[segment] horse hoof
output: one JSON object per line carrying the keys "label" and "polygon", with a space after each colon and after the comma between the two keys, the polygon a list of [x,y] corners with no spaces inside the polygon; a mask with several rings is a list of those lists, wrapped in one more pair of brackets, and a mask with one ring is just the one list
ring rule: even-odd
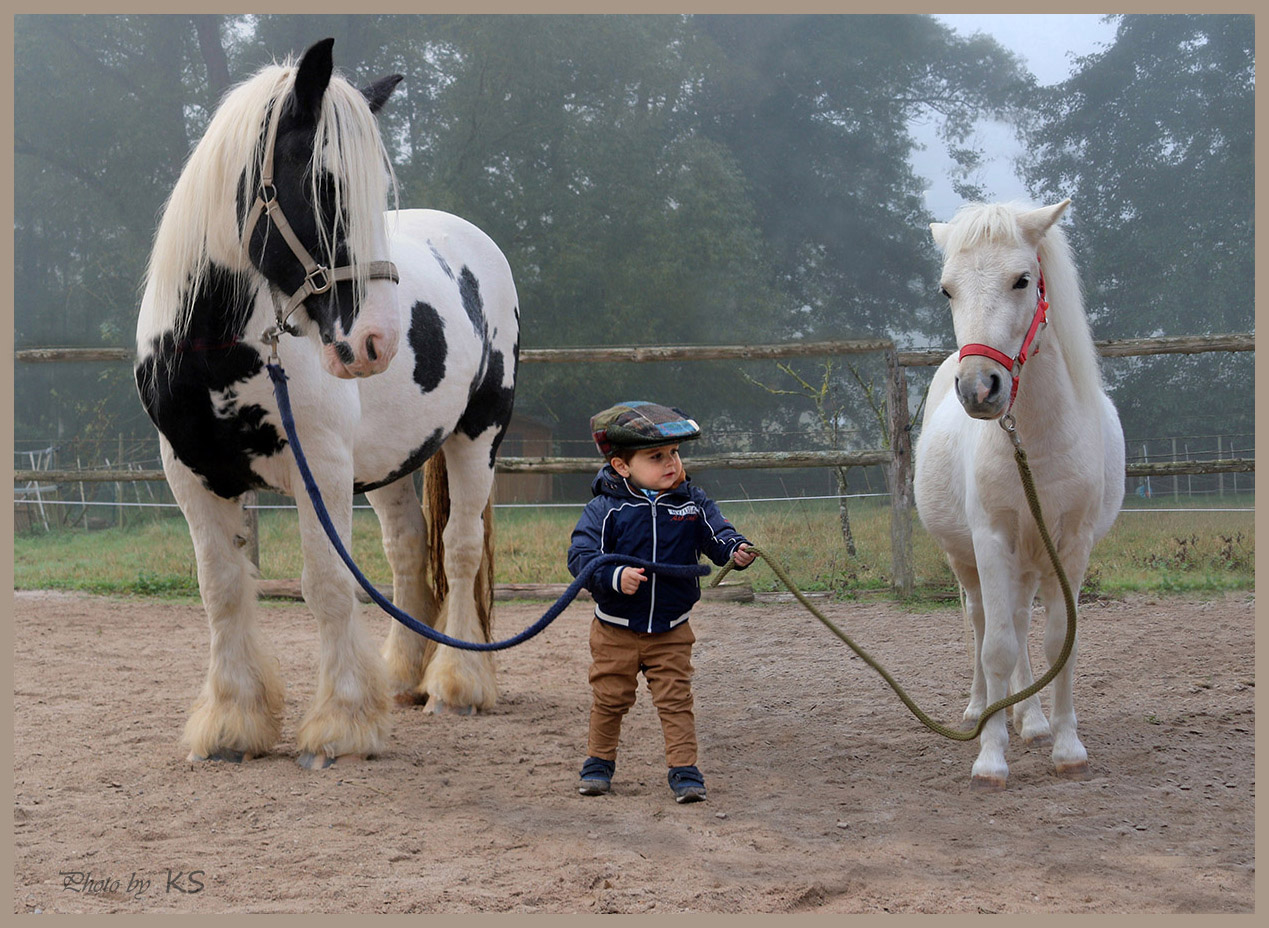
{"label": "horse hoof", "polygon": [[297,764],[306,770],[325,770],[337,765],[342,768],[353,766],[369,759],[369,755],[359,754],[346,754],[335,756],[305,752],[297,758]]}
{"label": "horse hoof", "polygon": [[397,705],[403,707],[409,707],[422,706],[427,702],[428,698],[427,693],[420,693],[416,691],[407,691],[405,692],[399,692],[394,696],[394,700]]}
{"label": "horse hoof", "polygon": [[475,706],[462,706],[450,705],[437,700],[432,705],[431,710],[433,714],[440,715],[447,715],[470,716],[478,714]]}
{"label": "horse hoof", "polygon": [[975,792],[998,792],[1003,791],[1006,787],[1006,782],[1005,778],[976,775],[971,778],[971,790]]}
{"label": "horse hoof", "polygon": [[1060,764],[1055,767],[1055,773],[1060,777],[1070,780],[1084,780],[1089,778],[1090,774],[1089,764],[1085,761],[1071,764]]}
{"label": "horse hoof", "polygon": [[192,753],[188,756],[187,760],[192,763],[211,762],[221,762],[239,764],[251,759],[252,755],[232,749],[220,749],[206,756]]}
{"label": "horse hoof", "polygon": [[1041,748],[1051,746],[1053,742],[1053,736],[1050,732],[1046,732],[1030,737],[1023,736],[1021,740],[1024,746],[1031,748]]}

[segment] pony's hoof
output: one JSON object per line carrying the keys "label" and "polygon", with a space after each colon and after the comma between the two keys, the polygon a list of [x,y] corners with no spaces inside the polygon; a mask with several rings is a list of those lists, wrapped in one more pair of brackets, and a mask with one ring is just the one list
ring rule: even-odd
{"label": "pony's hoof", "polygon": [[306,752],[297,757],[297,764],[306,770],[325,770],[337,765],[343,768],[358,764],[369,759],[369,755],[359,754],[346,754],[335,756]]}
{"label": "pony's hoof", "polygon": [[1036,735],[1028,737],[1024,735],[1021,739],[1023,745],[1029,748],[1039,748],[1048,747],[1053,744],[1053,735],[1049,732],[1043,732]]}
{"label": "pony's hoof", "polygon": [[205,756],[192,752],[187,759],[190,763],[215,762],[221,762],[239,764],[252,759],[252,755],[245,752],[227,748],[220,749]]}
{"label": "pony's hoof", "polygon": [[476,715],[478,711],[475,706],[469,706],[452,705],[444,703],[439,700],[435,700],[430,703],[432,713],[438,715],[447,715],[470,716]]}
{"label": "pony's hoof", "polygon": [[976,775],[971,778],[971,790],[975,792],[999,792],[1005,790],[1006,786],[1006,779],[1001,777],[994,777],[988,776]]}
{"label": "pony's hoof", "polygon": [[1067,764],[1060,764],[1055,766],[1055,772],[1060,778],[1077,781],[1088,779],[1090,775],[1090,769],[1087,761]]}

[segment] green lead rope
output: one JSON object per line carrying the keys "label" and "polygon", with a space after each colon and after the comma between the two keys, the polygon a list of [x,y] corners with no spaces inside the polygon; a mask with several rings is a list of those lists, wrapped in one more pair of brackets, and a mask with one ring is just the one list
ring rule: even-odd
{"label": "green lead rope", "polygon": [[[789,577],[784,565],[758,546],[751,545],[750,549],[758,553],[766,562],[776,576],[802,605],[882,677],[919,721],[932,731],[949,739],[960,741],[968,741],[978,737],[989,718],[997,712],[1024,700],[1041,691],[1061,670],[1073,649],[1076,635],[1076,603],[1067,578],[1059,562],[1055,546],[1045,525],[1031,472],[1025,454],[1011,425],[1004,425],[1015,446],[1015,457],[1029,506],[1061,586],[1067,609],[1067,629],[1062,651],[1053,666],[1038,680],[1023,690],[996,702],[986,708],[972,729],[951,728],[932,719],[919,707],[885,668],[812,604]],[[710,586],[715,588],[733,567],[728,562],[711,581]]]}

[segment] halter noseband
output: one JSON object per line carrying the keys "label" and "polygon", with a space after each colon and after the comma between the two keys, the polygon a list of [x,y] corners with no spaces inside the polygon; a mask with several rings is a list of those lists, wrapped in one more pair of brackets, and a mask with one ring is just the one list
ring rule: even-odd
{"label": "halter noseband", "polygon": [[1039,351],[1038,346],[1033,350],[1032,346],[1041,329],[1047,325],[1047,310],[1050,305],[1045,298],[1046,293],[1042,267],[1039,273],[1037,292],[1037,304],[1033,318],[1017,355],[1011,357],[988,345],[973,343],[967,344],[960,349],[959,361],[968,356],[984,356],[1000,364],[1010,371],[1012,382],[1010,398],[1006,412],[1012,408],[1018,390],[1021,371],[1028,357]]}
{"label": "halter noseband", "polygon": [[[241,243],[243,254],[247,256],[250,239],[262,215],[266,213],[305,270],[305,278],[301,287],[291,294],[284,304],[275,306],[277,327],[265,335],[275,338],[280,331],[296,335],[296,330],[289,325],[289,317],[309,296],[322,294],[330,290],[337,282],[354,280],[356,275],[354,266],[350,264],[331,269],[318,263],[303,245],[285,217],[273,183],[274,153],[282,103],[278,101],[274,105],[268,126],[259,187],[255,201],[245,220]],[[386,279],[399,284],[399,275],[392,261],[372,261],[364,263],[366,279]]]}

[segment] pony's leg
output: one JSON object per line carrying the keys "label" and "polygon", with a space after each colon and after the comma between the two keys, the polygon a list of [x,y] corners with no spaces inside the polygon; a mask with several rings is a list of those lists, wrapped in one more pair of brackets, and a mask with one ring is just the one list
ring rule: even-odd
{"label": "pony's leg", "polygon": [[[1086,749],[1078,737],[1076,716],[1073,701],[1073,684],[1078,646],[1078,612],[1076,641],[1065,664],[1053,680],[1053,704],[1051,712],[1053,743],[1051,758],[1055,771],[1060,775],[1077,779],[1087,776],[1089,771]],[[1065,600],[1056,577],[1048,575],[1043,582],[1042,595],[1046,611],[1046,621],[1044,645],[1047,659],[1051,666],[1059,659],[1065,641],[1068,619]],[[1083,558],[1067,558],[1064,564],[1072,591],[1077,597],[1088,558],[1086,553]]]}
{"label": "pony's leg", "polygon": [[184,738],[191,760],[227,760],[235,762],[268,752],[279,738],[285,693],[278,664],[256,628],[256,574],[245,553],[245,526],[241,499],[226,499],[208,492],[194,473],[175,459],[165,439],[160,443],[168,482],[188,522],[195,551],[200,593],[210,625],[210,657],[208,674],[185,727]]}
{"label": "pony's leg", "polygon": [[[1017,605],[1014,615],[1015,634],[1019,643],[1018,659],[1013,672],[1011,693],[1018,693],[1031,686],[1034,680],[1027,643],[1036,589],[1039,585],[1039,578],[1025,578],[1021,583],[1021,600]],[[1044,714],[1039,696],[1035,694],[1011,707],[1013,726],[1025,745],[1040,746],[1050,743],[1051,739],[1050,725]]]}
{"label": "pony's leg", "polygon": [[[427,534],[412,475],[366,494],[380,521],[384,550],[393,574],[393,603],[403,611],[427,625],[435,626],[438,606],[431,584],[427,582]],[[434,645],[395,620],[389,620],[389,630],[381,652],[386,662],[390,692],[394,694],[398,703],[411,704],[424,702],[426,696],[421,686],[424,670]]]}
{"label": "pony's leg", "polygon": [[[975,536],[975,554],[983,593],[984,625],[981,648],[981,661],[986,691],[985,702],[989,706],[1008,696],[1010,679],[1018,660],[1019,644],[1015,627],[1014,617],[1019,606],[1019,590],[1016,581],[1016,566],[1004,540],[993,537],[982,538]],[[1009,738],[1005,713],[997,712],[986,721],[979,739],[980,751],[971,769],[973,789],[1003,789],[1006,785],[1008,769],[1004,754]]]}
{"label": "pony's leg", "polygon": [[[390,722],[386,675],[383,661],[355,607],[354,579],[333,549],[306,493],[301,491],[297,497],[304,561],[301,581],[304,598],[317,620],[320,645],[318,677],[314,700],[297,733],[300,766],[318,770],[332,765],[340,756],[369,756],[382,752]],[[315,462],[309,459],[332,523],[345,547],[350,548],[352,516],[352,470],[350,461],[335,464],[330,460]],[[292,485],[303,487],[297,472]]]}
{"label": "pony's leg", "polygon": [[[450,513],[443,534],[444,566],[448,587],[436,627],[451,637],[469,641],[489,641],[488,630],[482,628],[476,605],[476,581],[484,550],[484,512],[493,487],[494,471],[490,465],[492,436],[474,441],[457,431],[443,446],[448,477]],[[434,712],[454,711],[463,714],[493,707],[498,694],[492,653],[453,648],[441,645],[426,667],[423,686],[428,695],[429,705]]]}
{"label": "pony's leg", "polygon": [[963,720],[972,728],[987,705],[985,679],[982,666],[982,648],[985,618],[982,599],[982,592],[977,570],[971,565],[949,559],[949,563],[957,577],[965,596],[965,613],[972,627],[974,638],[973,673],[969,702],[963,714]]}

